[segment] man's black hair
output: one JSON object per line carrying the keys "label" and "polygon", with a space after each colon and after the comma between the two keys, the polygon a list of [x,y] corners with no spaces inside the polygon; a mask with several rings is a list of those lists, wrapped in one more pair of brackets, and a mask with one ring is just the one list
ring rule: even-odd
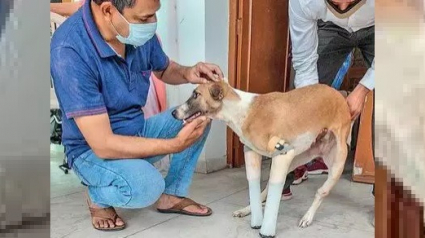
{"label": "man's black hair", "polygon": [[113,6],[115,6],[120,13],[123,13],[123,9],[126,7],[130,8],[134,6],[136,2],[136,0],[93,0],[95,3],[99,5],[104,2],[111,2]]}

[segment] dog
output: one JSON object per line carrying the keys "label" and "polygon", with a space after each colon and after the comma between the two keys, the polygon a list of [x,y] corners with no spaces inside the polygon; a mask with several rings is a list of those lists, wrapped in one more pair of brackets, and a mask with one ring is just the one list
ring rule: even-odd
{"label": "dog", "polygon": [[[312,222],[315,214],[323,200],[338,181],[343,171],[348,150],[346,145],[351,129],[351,115],[344,96],[336,90],[326,85],[318,84],[295,89],[285,93],[275,92],[264,94],[256,94],[237,90],[224,81],[199,85],[188,100],[173,111],[174,117],[187,123],[200,116],[204,116],[224,121],[239,137],[240,141],[245,145],[245,159],[246,173],[249,186],[250,206],[235,212],[234,216],[242,217],[251,213],[251,228],[260,230],[260,237],[274,237],[276,232],[276,226],[281,196],[286,177],[289,172],[317,157],[322,157],[329,169],[328,177],[326,181],[317,191],[314,201],[299,223],[299,227],[308,227]],[[260,188],[261,162],[263,156],[273,158],[267,187],[262,193]],[[262,203],[266,200],[263,217]]]}

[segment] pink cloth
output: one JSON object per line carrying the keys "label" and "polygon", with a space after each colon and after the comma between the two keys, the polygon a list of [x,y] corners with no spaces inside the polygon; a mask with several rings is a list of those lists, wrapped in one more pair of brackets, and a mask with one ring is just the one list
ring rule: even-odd
{"label": "pink cloth", "polygon": [[146,103],[144,107],[143,106],[143,110],[145,118],[148,118],[161,112],[160,109],[157,97],[157,95],[154,84],[154,80],[153,77],[150,77],[150,86]]}
{"label": "pink cloth", "polygon": [[154,84],[152,84],[155,90],[154,90],[156,95],[158,107],[159,107],[159,112],[162,112],[166,110],[167,109],[166,94],[166,86],[164,82],[160,80],[152,73],[151,78],[151,82]]}
{"label": "pink cloth", "polygon": [[[160,80],[152,73],[150,79],[150,86],[146,103],[143,109],[145,115],[145,119],[150,117],[166,110],[167,109],[166,100],[166,87],[164,83]],[[157,36],[159,40],[159,36]]]}

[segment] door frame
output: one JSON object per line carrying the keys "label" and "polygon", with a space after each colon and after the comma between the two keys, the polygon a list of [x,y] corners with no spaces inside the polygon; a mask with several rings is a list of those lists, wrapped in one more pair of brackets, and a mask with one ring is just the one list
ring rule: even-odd
{"label": "door frame", "polygon": [[[250,91],[248,79],[249,71],[251,40],[251,23],[252,19],[251,15],[252,7],[252,0],[229,0],[229,44],[228,67],[228,81],[231,86],[242,91]],[[240,167],[244,165],[243,146],[238,137],[230,128],[227,128],[227,163],[229,167]],[[292,60],[290,38],[288,37],[286,51],[287,59],[285,65],[283,65],[286,73],[285,79],[287,79],[283,89],[279,89],[285,92],[290,90],[290,78],[292,66]],[[288,36],[289,36],[289,26],[288,28]]]}

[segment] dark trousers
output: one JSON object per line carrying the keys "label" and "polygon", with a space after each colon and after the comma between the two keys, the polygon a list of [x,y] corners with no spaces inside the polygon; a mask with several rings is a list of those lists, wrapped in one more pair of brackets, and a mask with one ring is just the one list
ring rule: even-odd
{"label": "dark trousers", "polygon": [[[356,48],[359,49],[367,66],[370,67],[374,58],[375,53],[374,46],[374,26],[362,29],[352,33],[338,26],[331,22],[324,22],[320,19],[318,22],[318,54],[319,56],[317,64],[318,68],[319,83],[326,84],[331,86],[339,70],[349,54]],[[295,178],[294,172],[290,172],[287,177],[284,188],[285,189],[291,185]],[[373,148],[374,146],[374,130],[372,129],[372,134]],[[374,112],[373,114],[373,123],[374,121]],[[372,192],[374,195],[374,186]],[[374,129],[374,123],[373,124],[373,129]]]}

